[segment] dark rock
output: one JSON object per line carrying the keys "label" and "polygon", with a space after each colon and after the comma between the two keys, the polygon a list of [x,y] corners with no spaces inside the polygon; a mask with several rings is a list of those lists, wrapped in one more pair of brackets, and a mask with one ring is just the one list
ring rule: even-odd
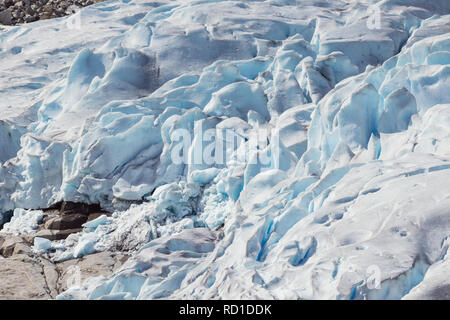
{"label": "dark rock", "polygon": [[43,12],[51,13],[53,11],[53,7],[50,5],[48,4],[43,7]]}
{"label": "dark rock", "polygon": [[36,21],[37,19],[38,18],[32,15],[30,16],[25,17],[25,21],[26,23],[30,23]]}
{"label": "dark rock", "polygon": [[11,211],[4,212],[2,215],[2,218],[0,218],[0,229],[2,228],[4,224],[10,221],[13,215],[13,210],[9,210]]}
{"label": "dark rock", "polygon": [[103,2],[104,0],[86,1],[70,0],[0,0],[0,24],[5,25],[14,25],[33,22],[37,20],[60,17],[74,13],[81,7],[87,6],[96,3]]}
{"label": "dark rock", "polygon": [[91,204],[79,203],[71,202],[67,201],[62,203],[60,211],[61,214],[72,214],[76,213],[88,215],[92,213],[98,213],[100,212],[104,213],[104,212],[98,204]]}
{"label": "dark rock", "polygon": [[12,11],[9,9],[7,9],[0,12],[0,24],[7,25],[11,25],[12,23]]}
{"label": "dark rock", "polygon": [[48,19],[51,18],[51,14],[50,14],[46,12],[43,12],[39,14],[39,18],[42,20]]}
{"label": "dark rock", "polygon": [[58,230],[53,230],[43,229],[34,234],[33,237],[39,237],[48,239],[52,241],[57,240],[62,240],[67,238],[70,234],[75,233],[82,231],[82,228],[76,228],[78,229]]}
{"label": "dark rock", "polygon": [[76,229],[81,228],[83,224],[87,221],[88,217],[87,215],[81,214],[70,214],[68,215],[64,215],[52,218],[49,219],[45,224],[45,229],[57,230],[61,230]]}

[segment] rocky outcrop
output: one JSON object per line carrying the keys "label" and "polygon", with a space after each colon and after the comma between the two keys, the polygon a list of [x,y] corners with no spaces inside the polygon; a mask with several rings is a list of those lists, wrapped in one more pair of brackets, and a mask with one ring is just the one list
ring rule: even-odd
{"label": "rocky outcrop", "polygon": [[123,264],[128,258],[127,254],[107,251],[97,253],[85,256],[79,259],[74,259],[55,264],[59,275],[57,283],[57,288],[58,292],[62,292],[68,289],[71,284],[76,284],[77,281],[83,282],[86,279],[92,276],[109,276]]}
{"label": "rocky outcrop", "polygon": [[108,276],[119,267],[127,260],[128,256],[124,253],[112,252],[107,251],[86,256],[82,258],[70,260],[58,263],[54,263],[45,257],[34,252],[27,240],[19,236],[14,236],[0,233],[0,299],[53,299],[60,293],[75,285],[80,285],[82,281],[92,276]]}
{"label": "rocky outcrop", "polygon": [[49,289],[49,283],[46,276],[49,275],[53,275],[57,280],[57,274],[54,268],[49,263],[45,263],[39,258],[23,254],[19,254],[8,258],[0,259],[0,277],[2,281],[0,281],[0,299],[50,299],[54,297],[56,293],[55,289],[50,280],[50,285],[53,290]]}
{"label": "rocky outcrop", "polygon": [[75,229],[80,228],[80,226],[86,222],[87,222],[88,216],[81,214],[70,214],[68,215],[64,215],[53,217],[47,220],[44,226],[46,229],[55,230],[62,230]]}
{"label": "rocky outcrop", "polygon": [[7,235],[0,235],[0,255],[4,257],[9,257],[13,255],[14,254],[23,253],[27,253],[31,252],[31,250],[29,246],[23,238],[19,236]]}
{"label": "rocky outcrop", "polygon": [[14,235],[0,232],[0,299],[52,299],[73,285],[79,285],[86,278],[99,275],[108,276],[125,262],[128,257],[126,253],[104,251],[100,253],[89,255],[79,259],[74,259],[56,263],[52,262],[46,255],[39,254],[32,249],[34,238],[39,237],[51,240],[61,240],[67,238],[70,234],[82,231],[83,224],[96,218],[103,214],[110,215],[102,210],[98,205],[92,205],[69,202],[62,202],[45,211],[45,215],[35,232],[30,234]]}
{"label": "rocky outcrop", "polygon": [[105,1],[103,0],[23,0],[0,0],[0,24],[7,25],[13,25],[33,22],[39,20],[61,17],[66,15],[73,14],[81,8],[96,3]]}
{"label": "rocky outcrop", "polygon": [[52,241],[66,239],[70,234],[82,231],[82,225],[85,223],[93,220],[104,214],[108,216],[111,214],[102,210],[99,205],[69,202],[61,202],[49,209],[45,210],[45,215],[41,223],[35,233],[33,233],[24,237],[28,243],[33,243],[35,237],[39,237],[48,239]]}

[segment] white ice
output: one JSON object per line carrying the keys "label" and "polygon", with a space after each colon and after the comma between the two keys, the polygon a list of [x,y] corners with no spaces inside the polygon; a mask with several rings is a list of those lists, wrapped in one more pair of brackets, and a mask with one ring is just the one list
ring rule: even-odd
{"label": "white ice", "polygon": [[[81,10],[79,29],[75,28],[70,17],[5,28],[0,35],[0,106],[2,113],[0,121],[0,210],[6,218],[12,209],[43,209],[61,200],[99,204],[114,214],[88,223],[83,231],[52,243],[51,259],[59,261],[105,250],[126,250],[133,257],[109,278],[89,278],[82,287],[68,290],[59,298],[128,299],[180,298],[385,299],[444,297],[448,288],[444,271],[448,269],[448,239],[450,232],[450,6],[448,0],[284,1],[188,1],[110,0]],[[196,163],[196,145],[210,128],[218,132],[236,129],[244,140],[241,150],[226,150],[227,163]],[[172,157],[179,145],[174,137],[180,128],[191,135],[190,149],[183,155],[190,164],[175,163]],[[250,145],[250,132],[265,128],[267,147],[258,149]],[[250,150],[250,159],[267,158],[269,163],[262,165],[243,159],[243,148]]]}

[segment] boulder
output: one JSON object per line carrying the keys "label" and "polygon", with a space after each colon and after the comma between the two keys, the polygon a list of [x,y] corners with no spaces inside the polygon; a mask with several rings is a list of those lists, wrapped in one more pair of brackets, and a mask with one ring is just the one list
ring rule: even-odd
{"label": "boulder", "polygon": [[0,24],[7,25],[11,25],[12,23],[12,11],[9,9],[7,9],[0,12]]}
{"label": "boulder", "polygon": [[14,249],[12,255],[12,256],[17,255],[23,254],[26,255],[31,255],[33,254],[32,250],[29,245],[28,245],[25,243],[17,243],[14,247]]}
{"label": "boulder", "polygon": [[55,264],[43,256],[33,252],[30,246],[19,237],[0,234],[0,245],[2,250],[8,253],[6,258],[0,257],[0,299],[31,299],[35,300],[46,299],[52,299],[73,285],[79,285],[86,279],[93,276],[109,276],[122,265],[128,259],[128,255],[118,252],[111,252],[107,251],[89,255],[79,259],[73,259]]}
{"label": "boulder", "polygon": [[86,215],[80,214],[70,214],[68,215],[64,215],[51,218],[45,223],[45,229],[57,230],[61,230],[76,229],[81,228],[82,224],[83,224],[87,221],[88,217]]}
{"label": "boulder", "polygon": [[33,235],[33,240],[35,236],[36,237],[39,237],[51,240],[51,241],[58,240],[62,240],[67,238],[70,234],[75,233],[82,231],[82,228],[77,228],[77,229],[57,230],[42,229]]}
{"label": "boulder", "polygon": [[3,240],[1,241],[0,248],[0,255],[1,255],[6,258],[12,256],[14,253],[16,246],[24,243],[24,241],[21,237],[12,235],[2,235]]}

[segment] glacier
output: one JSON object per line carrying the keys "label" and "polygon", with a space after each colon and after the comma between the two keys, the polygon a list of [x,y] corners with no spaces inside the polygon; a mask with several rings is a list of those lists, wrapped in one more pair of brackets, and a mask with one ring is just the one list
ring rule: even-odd
{"label": "glacier", "polygon": [[[450,7],[448,0],[353,0],[349,1],[297,0],[243,1],[199,0],[110,0],[82,9],[77,15],[0,29],[0,216],[4,232],[30,233],[43,210],[63,201],[97,204],[110,213],[85,224],[82,232],[71,234],[67,239],[50,242],[35,238],[35,250],[58,262],[108,250],[130,252],[131,258],[111,276],[91,278],[59,295],[59,299],[406,299],[448,298],[450,221]],[[197,147],[225,157],[227,161],[204,161]],[[208,149],[213,134],[225,149]],[[262,143],[254,145],[252,135],[256,130]],[[228,139],[240,141],[239,147],[229,148]],[[191,139],[184,149],[179,140],[188,135]]]}

